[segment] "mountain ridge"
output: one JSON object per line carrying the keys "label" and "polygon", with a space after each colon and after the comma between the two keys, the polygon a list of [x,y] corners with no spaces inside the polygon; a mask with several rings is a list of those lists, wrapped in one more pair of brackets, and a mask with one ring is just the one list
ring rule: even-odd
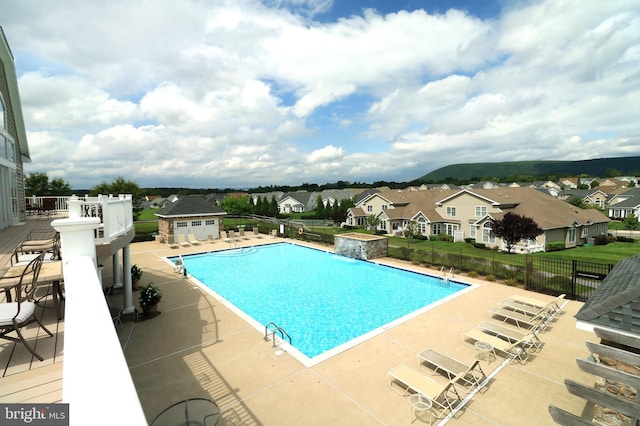
{"label": "mountain ridge", "polygon": [[428,173],[419,179],[423,181],[439,182],[448,179],[467,180],[484,178],[485,177],[504,178],[512,175],[517,176],[547,176],[551,175],[568,176],[588,175],[594,177],[606,177],[610,171],[615,170],[621,175],[631,175],[636,176],[640,175],[640,155],[630,157],[616,157],[571,161],[554,160],[550,161],[525,161],[503,162],[463,163],[445,166]]}

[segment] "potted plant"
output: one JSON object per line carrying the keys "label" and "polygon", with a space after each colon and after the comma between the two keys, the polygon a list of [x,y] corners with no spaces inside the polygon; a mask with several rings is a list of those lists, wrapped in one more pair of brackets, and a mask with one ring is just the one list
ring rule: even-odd
{"label": "potted plant", "polygon": [[139,288],[137,284],[141,278],[143,271],[135,264],[131,266],[131,275],[132,289],[134,290],[138,290]]}
{"label": "potted plant", "polygon": [[150,283],[145,287],[141,289],[139,296],[139,304],[143,311],[145,317],[152,317],[157,315],[157,303],[161,300],[162,296],[161,292],[152,284],[154,283]]}

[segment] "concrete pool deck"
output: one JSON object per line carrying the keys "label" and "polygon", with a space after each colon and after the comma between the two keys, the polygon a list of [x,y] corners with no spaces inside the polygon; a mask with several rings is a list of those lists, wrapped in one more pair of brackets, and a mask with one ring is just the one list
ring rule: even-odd
{"label": "concrete pool deck", "polygon": [[[203,397],[215,400],[223,413],[221,425],[328,425],[409,425],[411,417],[408,399],[389,389],[386,372],[402,362],[418,370],[416,354],[430,347],[469,363],[474,357],[474,349],[462,340],[462,333],[490,318],[489,309],[505,298],[516,293],[544,299],[552,298],[499,284],[457,276],[462,281],[478,285],[476,289],[409,320],[312,367],[306,367],[286,352],[280,354],[261,334],[205,291],[180,276],[163,258],[167,256],[230,248],[229,243],[219,242],[175,250],[156,242],[131,244],[131,260],[144,270],[141,285],[152,282],[160,288],[164,296],[158,307],[162,314],[148,321],[124,323],[124,330],[119,330],[124,352],[143,408],[149,421],[172,403],[188,398]],[[594,378],[578,369],[575,359],[588,357],[585,341],[598,341],[594,334],[576,329],[574,315],[583,304],[570,300],[564,310],[540,337],[543,343],[541,351],[532,353],[528,363],[501,365],[502,358],[481,365],[487,374],[496,372],[483,391],[474,395],[450,423],[462,425],[501,424],[554,424],[547,410],[550,403],[590,420],[590,410],[585,401],[570,394],[564,387],[564,378],[570,378],[588,385],[593,384]],[[437,275],[435,271],[388,258],[375,261]],[[238,246],[284,241],[278,238],[265,237],[238,242]],[[111,282],[110,269],[103,270],[104,282]],[[445,382],[443,376],[433,375],[434,380]]]}

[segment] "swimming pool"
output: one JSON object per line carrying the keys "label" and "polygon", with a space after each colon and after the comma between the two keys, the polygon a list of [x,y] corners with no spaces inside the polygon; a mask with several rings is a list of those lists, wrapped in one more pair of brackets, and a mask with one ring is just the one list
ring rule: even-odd
{"label": "swimming pool", "polygon": [[268,245],[183,256],[186,269],[191,276],[210,289],[225,302],[240,310],[254,321],[253,325],[263,333],[266,324],[272,322],[283,328],[291,338],[294,349],[307,359],[302,360],[305,365],[312,365],[414,316],[468,289],[469,285],[365,261],[357,260],[314,249],[286,243]]}

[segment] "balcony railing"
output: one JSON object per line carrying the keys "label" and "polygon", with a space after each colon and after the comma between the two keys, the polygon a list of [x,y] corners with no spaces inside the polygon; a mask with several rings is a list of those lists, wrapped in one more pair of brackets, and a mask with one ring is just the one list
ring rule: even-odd
{"label": "balcony railing", "polygon": [[[35,214],[54,214],[66,212],[79,206],[79,211],[75,213],[74,217],[96,217],[100,219],[100,224],[95,234],[96,243],[107,243],[132,229],[133,225],[133,202],[131,194],[121,194],[116,196],[110,195],[100,195],[96,197],[58,196],[34,196],[26,198],[27,210]],[[70,206],[69,200],[74,200]]]}

